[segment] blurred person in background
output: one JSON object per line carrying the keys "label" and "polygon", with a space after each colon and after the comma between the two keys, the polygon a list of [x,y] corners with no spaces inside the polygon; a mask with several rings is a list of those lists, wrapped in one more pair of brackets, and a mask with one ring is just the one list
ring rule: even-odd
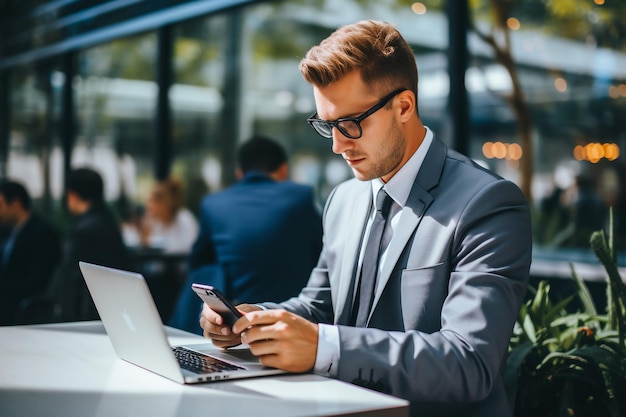
{"label": "blurred person in background", "polygon": [[100,174],[91,168],[79,168],[71,171],[66,181],[66,200],[71,219],[63,244],[63,262],[55,274],[53,292],[57,305],[56,311],[61,321],[87,320],[98,319],[98,315],[87,289],[78,266],[79,260],[114,268],[129,269],[130,263],[128,254],[122,238],[119,222],[106,204],[104,197],[104,183]]}
{"label": "blurred person in background", "polygon": [[581,173],[575,177],[575,184],[566,191],[566,197],[564,206],[564,210],[567,217],[566,222],[562,228],[555,235],[549,245],[553,247],[588,248],[590,236],[593,232],[605,229],[607,225],[607,221],[609,210],[603,201],[595,183],[594,177],[588,173]]}
{"label": "blurred person in background", "polygon": [[[190,210],[184,207],[184,190],[182,181],[174,177],[154,183],[146,202],[145,213],[140,221],[136,232],[138,236],[135,240],[139,242],[141,246],[152,248],[161,249],[166,253],[175,254],[173,253],[188,254],[198,234],[199,227],[198,222]],[[129,243],[129,234],[125,240]]]}
{"label": "blurred person in background", "polygon": [[207,195],[202,202],[200,209],[201,231],[190,255],[188,282],[183,288],[171,325],[199,333],[198,317],[202,303],[189,287],[193,281],[215,286],[236,302],[253,302],[267,299],[281,301],[297,294],[306,282],[311,269],[315,264],[321,251],[321,216],[314,203],[313,188],[288,181],[289,173],[287,154],[280,144],[266,137],[256,136],[244,143],[238,150],[238,182],[225,190]]}
{"label": "blurred person in background", "polygon": [[9,234],[4,241],[0,242],[0,325],[17,324],[25,324],[29,319],[20,316],[28,306],[26,304],[36,296],[45,293],[49,286],[54,271],[60,260],[60,233],[46,220],[33,210],[31,197],[26,189],[21,183],[13,181],[5,181],[0,183],[0,223],[9,228]]}
{"label": "blurred person in background", "polygon": [[602,200],[600,194],[593,177],[588,174],[579,174],[576,178],[576,185],[577,189],[576,198],[573,207],[573,224],[574,232],[571,239],[568,243],[573,246],[577,246],[585,248],[589,247],[589,240],[592,233],[604,229],[606,225],[606,221],[609,211]]}

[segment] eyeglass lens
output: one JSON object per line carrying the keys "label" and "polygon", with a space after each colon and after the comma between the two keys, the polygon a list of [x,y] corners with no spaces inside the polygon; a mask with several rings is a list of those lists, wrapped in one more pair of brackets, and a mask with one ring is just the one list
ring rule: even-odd
{"label": "eyeglass lens", "polygon": [[356,120],[345,120],[339,121],[334,124],[326,121],[320,120],[312,120],[311,124],[317,132],[319,134],[324,137],[328,138],[332,138],[332,132],[333,124],[344,135],[349,138],[357,138],[361,136],[362,132],[360,127]]}
{"label": "eyeglass lens", "polygon": [[352,139],[357,139],[361,137],[363,131],[359,123],[377,111],[381,108],[390,100],[405,89],[401,88],[396,90],[384,97],[375,105],[360,116],[356,118],[345,118],[334,121],[327,121],[319,119],[315,117],[309,118],[307,121],[316,131],[320,136],[327,138],[332,138],[332,128],[335,127],[345,136]]}

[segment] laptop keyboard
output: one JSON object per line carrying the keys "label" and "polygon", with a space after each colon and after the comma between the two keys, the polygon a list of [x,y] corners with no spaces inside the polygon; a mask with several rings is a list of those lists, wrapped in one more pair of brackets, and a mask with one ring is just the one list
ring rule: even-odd
{"label": "laptop keyboard", "polygon": [[208,373],[228,371],[236,370],[244,368],[231,364],[213,357],[206,355],[181,347],[173,347],[172,349],[181,367],[189,371],[197,373]]}

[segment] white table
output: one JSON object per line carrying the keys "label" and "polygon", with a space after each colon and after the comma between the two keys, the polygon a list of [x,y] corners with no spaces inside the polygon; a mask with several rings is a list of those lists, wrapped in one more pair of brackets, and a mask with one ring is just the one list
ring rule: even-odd
{"label": "white table", "polygon": [[[48,417],[97,416],[107,417],[136,416],[164,417],[175,416],[246,416],[254,417],[273,416],[380,416],[399,417],[408,415],[408,402],[339,381],[310,374],[273,376],[184,386],[118,359],[100,321],[56,324],[0,327],[0,416]],[[188,344],[207,342],[202,337],[175,329],[166,328],[171,344]]]}

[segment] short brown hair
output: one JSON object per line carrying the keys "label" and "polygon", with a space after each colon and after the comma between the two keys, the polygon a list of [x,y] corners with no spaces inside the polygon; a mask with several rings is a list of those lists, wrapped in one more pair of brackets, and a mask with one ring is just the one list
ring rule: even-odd
{"label": "short brown hair", "polygon": [[388,23],[369,20],[344,26],[339,28],[319,44],[311,48],[300,62],[299,69],[306,81],[315,86],[325,87],[337,81],[354,70],[359,70],[364,83],[371,85],[374,90],[384,94],[398,88],[404,88],[413,91],[417,100],[418,73],[414,55],[410,46],[394,26]]}

